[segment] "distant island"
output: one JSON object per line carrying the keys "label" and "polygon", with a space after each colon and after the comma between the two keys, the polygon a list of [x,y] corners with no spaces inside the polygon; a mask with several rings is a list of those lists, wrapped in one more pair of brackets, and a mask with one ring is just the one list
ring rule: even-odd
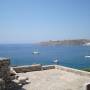
{"label": "distant island", "polygon": [[45,46],[50,45],[79,45],[90,46],[90,39],[74,39],[72,40],[59,40],[53,41],[55,40],[50,40],[45,42],[41,42],[38,44],[43,45],[47,45]]}

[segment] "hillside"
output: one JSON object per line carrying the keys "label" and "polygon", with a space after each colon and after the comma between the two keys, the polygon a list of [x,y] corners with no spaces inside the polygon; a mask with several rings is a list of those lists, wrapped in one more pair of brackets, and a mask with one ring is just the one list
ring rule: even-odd
{"label": "hillside", "polygon": [[55,41],[51,40],[46,42],[40,42],[40,45],[87,45],[85,44],[90,43],[90,39],[75,39],[73,40],[59,40]]}

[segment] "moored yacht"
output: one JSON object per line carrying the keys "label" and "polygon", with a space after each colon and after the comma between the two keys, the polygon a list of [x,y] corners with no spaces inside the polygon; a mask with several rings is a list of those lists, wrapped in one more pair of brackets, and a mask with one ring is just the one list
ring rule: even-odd
{"label": "moored yacht", "polygon": [[59,60],[57,59],[56,58],[53,62],[58,65],[59,64]]}
{"label": "moored yacht", "polygon": [[37,50],[35,50],[31,53],[34,54],[39,54],[41,53]]}

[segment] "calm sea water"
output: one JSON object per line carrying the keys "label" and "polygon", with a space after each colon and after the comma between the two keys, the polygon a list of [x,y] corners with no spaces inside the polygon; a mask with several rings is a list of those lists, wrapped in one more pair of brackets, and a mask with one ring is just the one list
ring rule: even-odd
{"label": "calm sea water", "polygon": [[[24,44],[10,44],[6,45],[2,44],[1,46],[0,44],[0,57],[10,57],[11,59],[11,64],[14,65],[23,65],[38,64],[53,64],[53,60],[57,58],[58,58],[60,66],[61,65],[62,65],[75,68],[80,68],[78,69],[83,68],[90,67],[90,58],[85,58],[84,56],[90,55],[90,47],[84,46],[42,46],[38,45]],[[39,49],[37,50],[41,53],[38,55],[33,55],[32,53],[35,49]]]}

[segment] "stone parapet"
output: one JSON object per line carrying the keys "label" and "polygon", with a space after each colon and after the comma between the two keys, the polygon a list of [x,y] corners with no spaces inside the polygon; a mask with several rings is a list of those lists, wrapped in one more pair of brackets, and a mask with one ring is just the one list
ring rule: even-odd
{"label": "stone parapet", "polygon": [[42,70],[44,70],[55,69],[55,65],[44,65],[46,66],[42,66]]}
{"label": "stone parapet", "polygon": [[55,69],[55,66],[53,65],[46,65],[42,66],[41,64],[36,64],[34,65],[27,65],[14,67],[12,68],[18,73],[22,73],[27,72],[38,71],[51,69]]}
{"label": "stone parapet", "polygon": [[40,64],[37,64],[33,65],[27,65],[14,67],[12,68],[18,73],[28,72],[35,71],[40,71],[42,66]]}

